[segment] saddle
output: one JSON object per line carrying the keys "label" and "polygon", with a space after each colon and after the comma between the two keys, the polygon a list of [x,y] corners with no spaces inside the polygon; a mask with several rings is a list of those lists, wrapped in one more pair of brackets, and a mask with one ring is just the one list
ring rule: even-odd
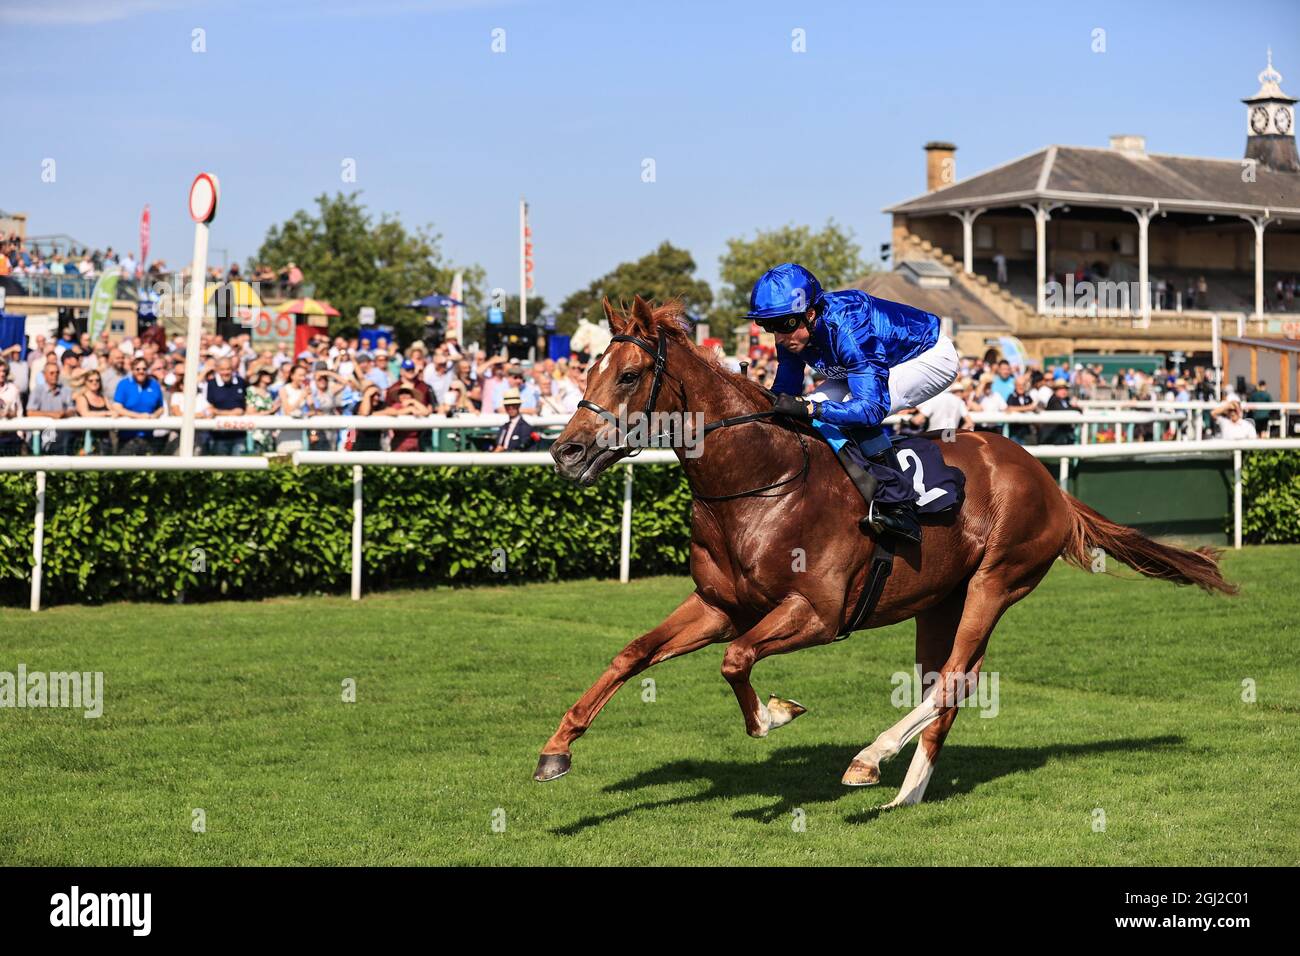
{"label": "saddle", "polygon": [[932,432],[922,435],[895,436],[892,444],[902,472],[896,471],[875,459],[867,458],[853,441],[845,445],[847,456],[878,479],[875,501],[885,504],[913,500],[920,514],[932,514],[959,509],[964,499],[965,476],[961,470],[946,463],[943,458],[940,444],[943,432]]}
{"label": "saddle", "polygon": [[[920,514],[930,514],[959,509],[964,499],[965,473],[945,462],[935,438],[942,440],[944,433],[932,432],[924,435],[902,436],[893,438],[893,448],[900,470],[887,466],[877,458],[868,458],[853,440],[837,442],[826,436],[836,451],[837,459],[860,488],[862,483],[853,471],[866,471],[876,480],[873,501],[887,504],[912,501]],[[865,625],[879,600],[892,569],[895,548],[888,535],[877,536],[865,583],[851,615],[835,640],[841,640]]]}

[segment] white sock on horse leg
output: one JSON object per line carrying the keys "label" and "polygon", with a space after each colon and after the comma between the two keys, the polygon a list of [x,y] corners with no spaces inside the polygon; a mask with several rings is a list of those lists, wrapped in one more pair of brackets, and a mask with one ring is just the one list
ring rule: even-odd
{"label": "white sock on horse leg", "polygon": [[895,755],[917,734],[921,732],[940,716],[940,711],[935,702],[935,688],[932,687],[919,706],[912,710],[908,715],[877,737],[873,743],[859,752],[857,759],[876,766]]}
{"label": "white sock on horse leg", "polygon": [[921,803],[933,770],[933,764],[930,760],[923,741],[919,741],[900,790],[894,800],[887,804],[885,808]]}

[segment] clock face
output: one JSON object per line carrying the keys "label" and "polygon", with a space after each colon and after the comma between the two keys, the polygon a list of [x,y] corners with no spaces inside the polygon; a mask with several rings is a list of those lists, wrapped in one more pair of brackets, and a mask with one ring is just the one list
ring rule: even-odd
{"label": "clock face", "polygon": [[1275,127],[1280,133],[1285,134],[1289,132],[1292,124],[1291,119],[1292,119],[1290,110],[1285,107],[1279,107],[1274,114],[1274,123]]}
{"label": "clock face", "polygon": [[1268,128],[1269,122],[1269,115],[1267,110],[1261,106],[1256,106],[1251,111],[1250,120],[1253,131],[1258,134],[1263,132]]}

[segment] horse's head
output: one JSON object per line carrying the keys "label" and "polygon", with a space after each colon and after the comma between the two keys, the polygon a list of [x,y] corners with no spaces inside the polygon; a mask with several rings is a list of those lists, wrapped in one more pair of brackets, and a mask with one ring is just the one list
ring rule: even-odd
{"label": "horse's head", "polygon": [[550,450],[558,473],[585,486],[593,484],[602,472],[635,450],[622,442],[627,437],[620,432],[619,421],[626,425],[630,417],[649,411],[657,384],[663,382],[662,370],[657,376],[655,350],[666,333],[659,330],[668,313],[676,314],[676,310],[666,307],[657,314],[645,300],[636,295],[630,315],[624,316],[614,310],[607,299],[602,304],[615,336],[633,336],[645,344],[624,340],[614,341],[592,362],[588,371],[584,401]]}

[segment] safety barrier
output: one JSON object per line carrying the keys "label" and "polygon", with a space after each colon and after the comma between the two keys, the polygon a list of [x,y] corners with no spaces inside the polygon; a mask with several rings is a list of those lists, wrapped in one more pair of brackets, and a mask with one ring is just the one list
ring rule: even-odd
{"label": "safety barrier", "polygon": [[[36,472],[31,611],[40,610],[46,486],[48,474],[75,471],[256,471],[269,469],[277,458],[285,458],[296,467],[349,465],[352,469],[353,517],[351,548],[351,599],[360,600],[362,576],[363,481],[365,467],[533,467],[553,465],[550,454],[543,452],[460,453],[324,452],[298,451],[289,456],[213,456],[193,458],[150,456],[121,456],[115,457],[55,456],[0,459],[0,472]],[[1038,459],[1059,461],[1058,480],[1065,488],[1071,460],[1160,456],[1188,456],[1233,457],[1233,504],[1234,548],[1242,547],[1242,460],[1244,452],[1300,448],[1300,439],[1262,439],[1241,441],[1209,440],[1198,443],[1173,441],[1080,446],[1062,445],[1026,446],[1025,450]],[[678,462],[676,455],[670,450],[647,450],[620,465],[625,469],[621,527],[620,580],[625,583],[630,579],[631,526],[635,466]]]}

